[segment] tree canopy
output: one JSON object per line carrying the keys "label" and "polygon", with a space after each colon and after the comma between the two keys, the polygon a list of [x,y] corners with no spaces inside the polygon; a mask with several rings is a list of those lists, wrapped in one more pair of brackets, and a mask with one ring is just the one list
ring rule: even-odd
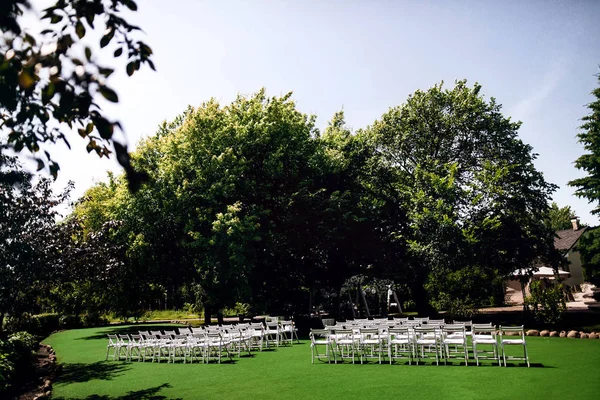
{"label": "tree canopy", "polygon": [[[594,97],[593,101],[587,105],[590,113],[582,118],[583,123],[580,127],[581,131],[577,136],[584,147],[586,153],[580,156],[575,162],[576,167],[586,172],[587,176],[569,182],[570,185],[576,188],[575,193],[578,197],[586,198],[591,203],[596,204],[591,214],[600,215],[600,85],[591,92]],[[600,283],[600,258],[598,250],[600,249],[600,234],[597,227],[585,233],[579,244],[583,266],[587,280],[596,284]],[[600,84],[600,73],[597,78]]]}
{"label": "tree canopy", "polygon": [[47,28],[37,34],[23,29],[20,18],[32,8],[29,0],[3,0],[0,6],[0,28],[3,34],[0,44],[0,126],[7,142],[1,144],[0,151],[7,147],[17,152],[26,150],[34,156],[40,170],[47,166],[52,176],[58,176],[59,162],[52,158],[48,150],[41,151],[43,143],[62,141],[69,146],[69,138],[75,129],[80,137],[88,139],[87,152],[94,152],[101,157],[110,155],[113,146],[119,162],[123,167],[134,189],[146,178],[145,174],[135,171],[131,166],[126,146],[114,140],[113,135],[121,126],[118,121],[113,120],[98,106],[98,98],[102,97],[110,102],[118,102],[118,95],[107,82],[114,69],[100,63],[91,45],[84,43],[92,31],[104,32],[98,44],[104,53],[111,51],[115,58],[123,56],[127,59],[126,72],[130,76],[147,63],[153,70],[152,51],[149,46],[134,36],[140,28],[129,23],[123,18],[123,9],[138,10],[134,0],[100,0],[92,1],[58,0],[42,12],[42,21],[48,24]]}
{"label": "tree canopy", "polygon": [[[575,162],[576,167],[586,172],[587,176],[569,182],[569,185],[576,188],[575,193],[578,197],[586,198],[591,203],[595,203],[595,207],[591,212],[594,214],[600,214],[600,86],[591,91],[594,98],[592,102],[588,104],[589,114],[582,118],[583,123],[580,127],[581,131],[577,136],[584,147],[586,153],[580,156]],[[597,78],[600,84],[600,73]]]}
{"label": "tree canopy", "polygon": [[550,196],[557,187],[546,182],[533,163],[536,156],[529,145],[524,144],[517,135],[520,124],[501,115],[501,106],[492,98],[488,101],[480,94],[481,86],[476,84],[471,88],[463,81],[458,81],[452,90],[444,89],[441,83],[426,91],[416,91],[403,105],[393,108],[370,128],[377,141],[377,154],[388,175],[395,177],[394,191],[407,217],[405,225],[396,227],[388,234],[399,236],[408,247],[408,257],[403,261],[411,272],[405,279],[412,280],[413,296],[425,306],[428,302],[424,287],[438,307],[447,308],[453,306],[446,300],[453,299],[457,308],[456,299],[470,306],[488,297],[502,301],[502,280],[518,266],[529,265],[540,256],[554,263],[557,256],[554,252],[551,232],[542,222]]}
{"label": "tree canopy", "polygon": [[548,212],[547,218],[547,222],[554,231],[569,229],[572,227],[571,219],[576,215],[575,211],[569,206],[559,207],[557,203],[552,202]]}
{"label": "tree canopy", "polygon": [[129,192],[125,176],[110,176],[108,182],[96,184],[78,201],[72,214],[58,227],[63,239],[55,280],[45,294],[54,308],[77,314],[111,311],[122,316],[135,315],[163,300],[171,307],[193,306],[202,309],[207,320],[238,303],[252,304],[254,313],[293,314],[309,312],[308,306],[325,301],[335,314],[347,308],[364,285],[377,300],[377,310],[390,284],[402,301],[411,300],[419,311],[447,309],[452,315],[468,315],[475,306],[503,303],[503,282],[513,270],[541,260],[555,264],[559,258],[553,247],[553,231],[544,220],[549,210],[548,201],[554,189],[532,165],[536,155],[518,137],[519,124],[501,115],[501,106],[480,94],[481,87],[460,81],[450,90],[439,84],[427,90],[414,92],[405,103],[391,109],[369,127],[353,132],[346,126],[344,112],[337,112],[322,133],[315,126],[315,117],[299,112],[290,95],[268,97],[265,89],[222,106],[215,99],[188,109],[140,143],[131,158],[132,167],[147,170],[152,178],[135,193]]}

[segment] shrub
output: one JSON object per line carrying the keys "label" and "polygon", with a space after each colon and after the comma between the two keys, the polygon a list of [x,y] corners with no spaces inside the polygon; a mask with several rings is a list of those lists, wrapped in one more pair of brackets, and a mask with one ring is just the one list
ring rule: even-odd
{"label": "shrub", "polygon": [[59,328],[59,315],[55,313],[49,313],[47,314],[42,314],[36,315],[32,318],[36,321],[34,329],[28,329],[27,331],[38,335],[42,337],[45,337],[58,330]]}
{"label": "shrub", "polygon": [[82,322],[85,327],[93,327],[106,325],[110,322],[109,321],[98,313],[88,313],[90,314],[85,314],[82,319]]}
{"label": "shrub", "polygon": [[9,333],[21,331],[32,331],[33,319],[32,315],[28,313],[24,313],[18,316],[16,315],[10,316],[6,318],[3,328],[5,331]]}
{"label": "shrub", "polygon": [[33,369],[34,352],[37,348],[38,342],[34,336],[26,332],[17,332],[10,336],[7,341],[0,340],[0,395],[6,394],[15,383],[19,383],[27,379]]}
{"label": "shrub", "polygon": [[539,280],[534,280],[530,285],[530,295],[524,299],[524,303],[527,308],[532,311],[535,319],[541,323],[555,324],[561,320],[563,314],[566,310],[566,304],[563,293],[563,284],[551,284],[547,287]]}
{"label": "shrub", "polygon": [[59,318],[59,325],[61,329],[70,329],[79,328],[83,325],[82,324],[81,318],[77,315],[64,315]]}
{"label": "shrub", "polygon": [[21,377],[32,370],[35,351],[37,350],[38,345],[38,341],[35,336],[27,332],[22,331],[13,334],[9,337],[8,341],[12,348],[12,357],[14,364],[15,370]]}
{"label": "shrub", "polygon": [[224,308],[223,311],[223,315],[228,317],[237,316],[247,316],[249,315],[251,306],[249,304],[245,303],[236,302],[235,306],[232,308]]}
{"label": "shrub", "polygon": [[402,306],[402,310],[403,312],[412,311],[415,309],[416,305],[414,301],[412,300],[406,300],[403,304]]}
{"label": "shrub", "polygon": [[13,376],[14,370],[14,363],[11,356],[12,354],[12,350],[10,345],[8,342],[0,340],[0,394],[5,393],[10,387],[10,382]]}
{"label": "shrub", "polygon": [[439,293],[436,300],[431,300],[431,305],[438,311],[446,311],[447,318],[454,319],[471,319],[476,313],[476,309],[473,303],[467,299],[453,298],[447,293]]}
{"label": "shrub", "polygon": [[26,313],[16,316],[12,316],[6,319],[4,330],[10,333],[15,332],[26,331],[41,337],[45,337],[59,329],[59,318],[58,314],[45,314],[33,315]]}

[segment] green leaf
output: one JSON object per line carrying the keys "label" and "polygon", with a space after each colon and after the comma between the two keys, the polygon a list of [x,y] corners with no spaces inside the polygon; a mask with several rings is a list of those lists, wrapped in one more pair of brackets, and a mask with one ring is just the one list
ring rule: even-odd
{"label": "green leaf", "polygon": [[114,57],[119,57],[123,52],[123,48],[118,48],[114,53]]}
{"label": "green leaf", "polygon": [[28,89],[32,87],[35,83],[35,79],[28,71],[24,70],[18,76],[18,78],[19,86],[24,89]]}
{"label": "green leaf", "polygon": [[103,97],[107,99],[107,100],[115,103],[118,102],[118,96],[116,92],[106,86],[102,86],[99,90]]}
{"label": "green leaf", "polygon": [[107,79],[114,71],[114,69],[109,68],[99,67],[98,69],[99,73],[106,77]]}
{"label": "green leaf", "polygon": [[149,59],[147,60],[146,61],[150,67],[153,71],[156,71],[154,63]]}
{"label": "green leaf", "polygon": [[46,104],[51,100],[55,93],[55,87],[54,83],[50,82],[49,84],[42,89],[42,104]]}
{"label": "green leaf", "polygon": [[114,36],[115,31],[114,28],[109,28],[107,32],[101,39],[100,44],[101,48],[103,48],[107,46],[110,42]]}
{"label": "green leaf", "polygon": [[86,30],[83,24],[80,20],[78,20],[75,27],[76,33],[79,38],[80,39],[81,39],[85,36]]}
{"label": "green leaf", "polygon": [[100,118],[96,118],[94,122],[97,129],[100,135],[103,139],[109,139],[112,137],[113,133],[113,125],[107,120],[105,118],[99,117]]}
{"label": "green leaf", "polygon": [[95,13],[92,11],[88,11],[85,16],[87,22],[92,29],[94,28],[93,21],[94,23]]}
{"label": "green leaf", "polygon": [[89,61],[91,60],[92,52],[90,48],[88,47],[86,47],[85,50],[85,55],[87,60]]}
{"label": "green leaf", "polygon": [[52,15],[50,23],[55,24],[61,21],[63,18],[62,16],[58,15],[54,14],[56,15]]}
{"label": "green leaf", "polygon": [[127,0],[125,3],[125,4],[129,9],[133,11],[137,11],[137,5],[134,1],[130,0]]}
{"label": "green leaf", "polygon": [[132,61],[127,64],[126,71],[128,75],[128,76],[132,76],[136,69],[136,66],[135,61]]}
{"label": "green leaf", "polygon": [[49,167],[50,173],[53,177],[55,179],[57,179],[58,172],[60,168],[58,164],[54,162],[52,162]]}

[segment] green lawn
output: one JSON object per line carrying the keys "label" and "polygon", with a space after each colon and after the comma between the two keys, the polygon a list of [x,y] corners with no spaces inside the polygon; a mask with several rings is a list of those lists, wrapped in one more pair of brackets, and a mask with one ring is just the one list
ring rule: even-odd
{"label": "green lawn", "polygon": [[488,363],[481,367],[458,365],[395,365],[370,363],[366,365],[310,363],[310,346],[307,340],[298,345],[260,353],[253,353],[253,357],[237,359],[231,364],[168,364],[104,361],[107,341],[106,332],[123,332],[139,329],[125,326],[73,330],[55,333],[43,342],[53,346],[64,371],[54,386],[53,399],[245,399],[353,399],[357,398],[446,399],[600,399],[600,340],[590,340],[532,337],[527,339],[532,367],[512,366],[505,368]]}

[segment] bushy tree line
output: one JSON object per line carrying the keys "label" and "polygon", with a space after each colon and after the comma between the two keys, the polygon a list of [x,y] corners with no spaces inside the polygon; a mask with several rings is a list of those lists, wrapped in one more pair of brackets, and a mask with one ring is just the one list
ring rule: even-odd
{"label": "bushy tree line", "polygon": [[358,275],[394,282],[401,298],[413,300],[419,312],[444,309],[459,313],[476,305],[503,303],[503,281],[512,270],[540,260],[556,265],[552,228],[545,221],[551,193],[555,190],[534,167],[535,153],[517,137],[519,124],[502,115],[500,105],[480,94],[481,86],[459,81],[451,90],[440,85],[412,94],[404,104],[394,107],[368,127],[352,132],[345,124],[343,112],[337,112],[322,133],[315,126],[315,117],[299,112],[290,96],[268,97],[264,90],[224,106],[213,100],[187,110],[139,144],[131,157],[134,168],[147,171],[151,179],[135,193],[129,192],[125,176],[109,176],[109,181],[90,188],[67,219],[55,226],[58,259],[50,269],[54,280],[40,280],[45,292],[37,301],[72,314],[111,312],[133,317],[146,309],[160,306],[181,307],[187,303],[203,308],[206,320],[239,302],[252,304],[255,312],[292,314],[307,312],[310,299],[322,291],[332,293],[333,312],[340,308],[340,290],[348,278]]}

